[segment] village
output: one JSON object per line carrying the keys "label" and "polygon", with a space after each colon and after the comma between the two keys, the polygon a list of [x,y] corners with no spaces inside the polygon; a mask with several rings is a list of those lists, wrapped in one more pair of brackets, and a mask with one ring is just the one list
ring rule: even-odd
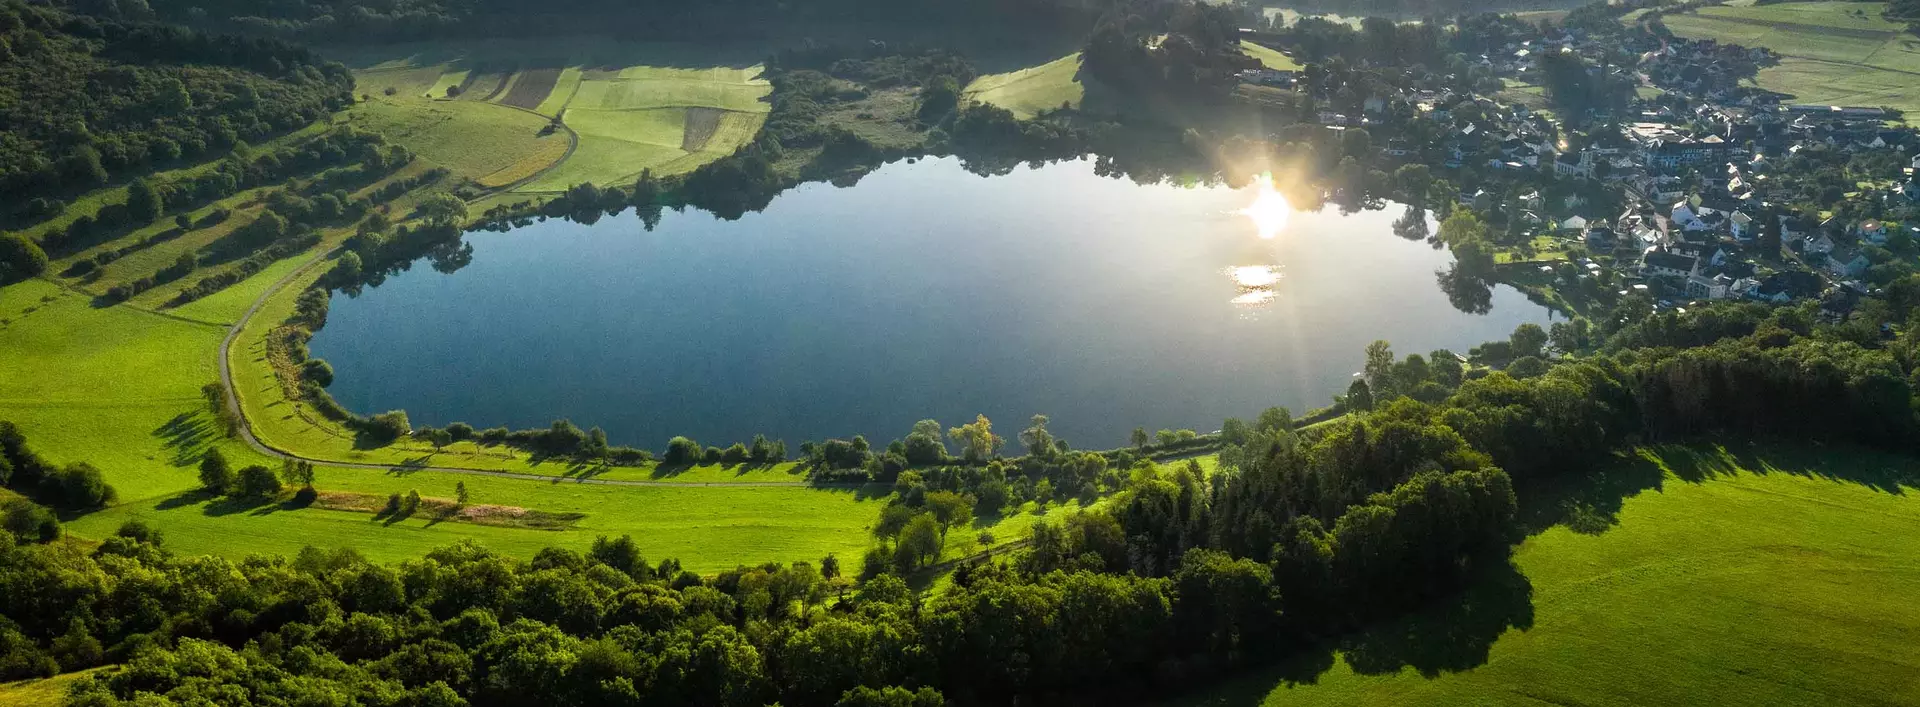
{"label": "village", "polygon": [[[1681,38],[1614,22],[1580,27],[1533,27],[1533,36],[1501,42],[1444,75],[1388,66],[1329,78],[1333,72],[1311,66],[1300,72],[1253,70],[1240,75],[1249,84],[1306,93],[1316,100],[1315,121],[1331,130],[1367,129],[1386,165],[1436,165],[1435,174],[1463,186],[1456,201],[1489,224],[1498,251],[1499,279],[1579,314],[1605,313],[1625,297],[1640,295],[1655,309],[1680,309],[1703,301],[1818,302],[1822,318],[1843,320],[1862,297],[1915,271],[1920,239],[1920,138],[1895,111],[1878,106],[1802,105],[1742,81],[1776,59],[1769,50]],[[1570,107],[1562,95],[1577,91],[1592,98]],[[1491,90],[1487,78],[1533,91]],[[1564,65],[1579,67],[1585,76],[1565,77]]]}

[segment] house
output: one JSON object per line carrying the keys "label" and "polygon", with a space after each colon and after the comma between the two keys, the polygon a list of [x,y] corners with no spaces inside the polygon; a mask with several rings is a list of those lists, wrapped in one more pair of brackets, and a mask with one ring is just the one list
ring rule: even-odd
{"label": "house", "polygon": [[1836,278],[1844,279],[1858,277],[1865,273],[1870,264],[1866,256],[1857,249],[1849,248],[1834,249],[1828,253],[1824,265],[1825,269]]}
{"label": "house", "polygon": [[1691,276],[1697,262],[1694,258],[1663,251],[1650,251],[1644,256],[1641,271],[1644,277],[1685,278]]}
{"label": "house", "polygon": [[1752,239],[1754,219],[1741,211],[1734,211],[1729,220],[1731,233],[1736,239],[1745,240]]}
{"label": "house", "polygon": [[1687,283],[1687,292],[1689,297],[1696,299],[1706,299],[1715,300],[1728,298],[1731,294],[1735,280],[1726,274],[1709,275],[1697,272],[1689,275]]}
{"label": "house", "polygon": [[1811,229],[1811,225],[1803,217],[1790,215],[1782,215],[1778,217],[1780,225],[1780,235],[1783,243],[1798,239],[1805,238]]}
{"label": "house", "polygon": [[1882,222],[1877,220],[1868,220],[1856,225],[1856,233],[1861,237],[1875,244],[1884,244],[1887,239],[1886,225]]}
{"label": "house", "polygon": [[1577,215],[1569,218],[1561,222],[1559,226],[1560,230],[1565,231],[1584,231],[1588,229],[1589,225],[1589,221],[1583,217]]}
{"label": "house", "polygon": [[1807,271],[1785,271],[1775,273],[1762,280],[1758,286],[1748,290],[1747,298],[1777,303],[1783,303],[1814,296],[1820,292],[1823,283],[1817,275]]}
{"label": "house", "polygon": [[1617,245],[1617,234],[1613,229],[1603,225],[1595,225],[1585,230],[1584,236],[1585,241],[1589,248],[1595,250],[1611,250]]}
{"label": "house", "polygon": [[1700,218],[1693,204],[1687,200],[1681,200],[1673,205],[1669,215],[1669,221],[1685,230],[1704,230],[1708,227]]}
{"label": "house", "polygon": [[1806,238],[1801,250],[1805,254],[1811,256],[1825,255],[1833,252],[1837,245],[1827,233],[1823,232],[1814,236]]}

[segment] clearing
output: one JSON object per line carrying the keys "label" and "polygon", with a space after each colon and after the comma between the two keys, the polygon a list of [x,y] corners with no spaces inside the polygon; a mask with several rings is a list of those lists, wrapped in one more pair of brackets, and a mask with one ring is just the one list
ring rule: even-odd
{"label": "clearing", "polygon": [[1021,119],[1030,119],[1042,111],[1059,109],[1064,106],[1076,108],[1081,106],[1087,89],[1078,77],[1081,55],[1077,52],[1044,64],[1004,73],[979,76],[964,88],[963,95],[970,101],[987,103],[1005,108]]}
{"label": "clearing", "polygon": [[1794,96],[1794,102],[1832,105],[1883,106],[1912,112],[1920,109],[1920,39],[1906,33],[1902,25],[1881,18],[1884,3],[1856,2],[1798,2],[1744,7],[1721,6],[1700,8],[1691,14],[1665,15],[1662,21],[1677,35],[1769,48],[1783,56],[1780,65],[1763,69],[1756,78],[1758,86]]}
{"label": "clearing", "polygon": [[1467,601],[1354,641],[1332,664],[1308,662],[1230,684],[1187,705],[1634,705],[1702,703],[1754,706],[1920,704],[1920,611],[1913,588],[1920,577],[1920,500],[1912,496],[1920,468],[1910,459],[1857,450],[1672,445],[1648,449],[1611,470],[1632,487],[1568,502],[1577,532],[1561,524],[1527,539],[1514,556],[1520,574],[1470,595]]}

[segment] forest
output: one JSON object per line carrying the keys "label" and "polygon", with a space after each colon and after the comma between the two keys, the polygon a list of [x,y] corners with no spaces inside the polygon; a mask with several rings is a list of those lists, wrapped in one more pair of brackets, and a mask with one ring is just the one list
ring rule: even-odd
{"label": "forest", "polygon": [[[699,37],[782,33],[801,23],[907,23],[943,26],[978,24],[1033,32],[1085,27],[1107,7],[1126,4],[1115,0],[1088,3],[1059,0],[1008,2],[1001,0],[806,0],[798,3],[769,0],[722,0],[694,3],[671,0],[563,0],[543,6],[540,14],[528,15],[525,4],[503,0],[332,0],[262,5],[248,0],[151,0],[141,4],[167,20],[244,33],[328,42],[398,41],[461,36],[521,36],[618,27],[617,33],[629,39],[672,38],[682,40]],[[99,4],[124,11],[130,3],[99,0]]]}
{"label": "forest", "polygon": [[209,34],[134,18],[118,21],[10,0],[0,4],[0,108],[0,201],[7,203],[0,216],[37,218],[61,212],[61,198],[160,167],[183,165],[228,153],[245,142],[256,142],[300,128],[351,103],[353,79],[342,65],[324,62],[305,49],[274,40]]}

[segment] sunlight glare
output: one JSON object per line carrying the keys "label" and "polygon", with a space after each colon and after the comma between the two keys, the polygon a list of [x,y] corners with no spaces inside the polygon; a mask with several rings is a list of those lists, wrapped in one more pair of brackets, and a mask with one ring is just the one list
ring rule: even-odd
{"label": "sunlight glare", "polygon": [[1237,212],[1253,221],[1262,240],[1272,240],[1287,226],[1292,208],[1283,195],[1273,188],[1271,173],[1264,173],[1256,180],[1258,184],[1256,197],[1253,203]]}

